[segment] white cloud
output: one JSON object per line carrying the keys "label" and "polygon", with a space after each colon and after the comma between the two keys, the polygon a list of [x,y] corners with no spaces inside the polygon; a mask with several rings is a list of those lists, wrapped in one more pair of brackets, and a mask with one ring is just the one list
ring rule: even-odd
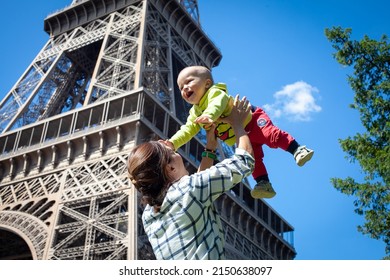
{"label": "white cloud", "polygon": [[272,104],[265,104],[263,107],[266,112],[273,118],[277,118],[284,117],[289,119],[293,121],[311,121],[311,114],[319,112],[323,109],[318,105],[316,104],[316,100],[315,96],[319,91],[318,89],[303,81],[299,81],[285,86],[281,90],[275,93],[274,96],[275,102]]}

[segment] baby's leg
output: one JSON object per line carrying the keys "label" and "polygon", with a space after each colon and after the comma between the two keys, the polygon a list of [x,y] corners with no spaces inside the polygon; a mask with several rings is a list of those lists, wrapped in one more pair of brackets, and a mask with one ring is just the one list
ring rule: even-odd
{"label": "baby's leg", "polygon": [[251,192],[252,197],[257,199],[262,198],[270,198],[275,197],[276,193],[272,187],[272,185],[269,181],[269,179],[267,171],[263,161],[264,154],[263,152],[262,145],[257,144],[253,143],[252,145],[254,153],[255,161],[255,165],[254,170],[252,174],[256,182],[256,184]]}

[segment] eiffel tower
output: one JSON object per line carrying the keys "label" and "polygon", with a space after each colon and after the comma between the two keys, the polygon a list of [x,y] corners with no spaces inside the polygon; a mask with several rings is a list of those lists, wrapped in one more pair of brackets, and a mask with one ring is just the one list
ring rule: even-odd
{"label": "eiffel tower", "polygon": [[[126,177],[127,155],[133,146],[144,141],[171,136],[186,119],[189,108],[183,101],[175,82],[179,71],[187,65],[202,65],[212,68],[218,66],[222,58],[221,53],[200,27],[197,0],[78,0],[44,19],[44,30],[50,35],[47,42],[24,73],[0,103],[0,259],[72,259],[94,260],[103,259],[154,259],[154,255],[140,221],[142,211],[137,193]],[[293,227],[265,202],[251,198],[249,182],[243,181],[216,202],[217,209],[221,212],[225,233],[227,257],[231,259],[294,259],[296,254],[293,243]],[[200,134],[179,150],[191,173],[196,171],[204,145],[204,135]],[[219,151],[220,159],[230,155],[232,149],[221,144]]]}

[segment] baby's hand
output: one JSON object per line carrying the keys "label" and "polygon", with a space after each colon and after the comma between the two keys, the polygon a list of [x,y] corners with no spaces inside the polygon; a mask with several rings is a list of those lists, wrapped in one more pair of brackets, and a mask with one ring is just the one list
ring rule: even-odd
{"label": "baby's hand", "polygon": [[214,122],[213,121],[210,117],[211,116],[206,115],[202,115],[198,117],[197,117],[194,122],[199,124],[203,124],[204,129],[209,130]]}
{"label": "baby's hand", "polygon": [[168,140],[158,140],[158,142],[160,142],[164,144],[173,150],[174,150],[174,146],[172,142]]}
{"label": "baby's hand", "polygon": [[205,124],[209,124],[213,123],[213,121],[210,116],[206,115],[202,115],[198,117],[197,117],[194,122],[197,123]]}

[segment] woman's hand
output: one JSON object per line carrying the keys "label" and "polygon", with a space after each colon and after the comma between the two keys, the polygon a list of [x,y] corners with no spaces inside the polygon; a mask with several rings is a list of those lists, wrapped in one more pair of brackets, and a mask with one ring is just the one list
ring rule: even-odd
{"label": "woman's hand", "polygon": [[232,110],[230,115],[219,119],[221,121],[230,124],[233,128],[239,126],[244,126],[244,122],[247,117],[251,112],[251,106],[249,102],[246,98],[245,96],[240,100],[239,94],[238,96],[237,94],[234,100]]}
{"label": "woman's hand", "polygon": [[249,101],[244,97],[240,100],[238,94],[234,100],[234,101],[231,113],[228,117],[223,118],[221,121],[229,123],[232,127],[235,133],[236,139],[236,143],[237,147],[246,150],[253,158],[253,149],[246,131],[245,130],[245,120],[250,113],[251,115],[250,106],[251,108]]}

